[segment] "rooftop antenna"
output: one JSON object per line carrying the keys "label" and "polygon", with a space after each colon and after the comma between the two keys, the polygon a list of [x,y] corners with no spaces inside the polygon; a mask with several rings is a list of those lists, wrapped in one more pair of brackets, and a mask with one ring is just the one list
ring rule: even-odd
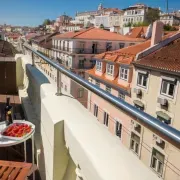
{"label": "rooftop antenna", "polygon": [[169,5],[168,0],[166,0],[166,13],[168,14],[169,9]]}

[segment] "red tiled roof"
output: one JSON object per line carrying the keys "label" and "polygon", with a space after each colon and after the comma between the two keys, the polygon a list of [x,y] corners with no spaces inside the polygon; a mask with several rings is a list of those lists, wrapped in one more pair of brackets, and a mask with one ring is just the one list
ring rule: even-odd
{"label": "red tiled roof", "polygon": [[136,38],[140,38],[145,35],[146,32],[148,27],[135,27],[130,31],[131,32],[126,34],[127,37]]}
{"label": "red tiled roof", "polygon": [[[149,41],[143,42],[143,43],[127,47],[119,50],[102,53],[95,56],[95,59],[99,59],[116,63],[130,65],[134,60],[137,54],[145,50],[151,46],[151,40],[147,40]],[[100,76],[95,73],[96,69],[94,67],[93,69],[86,71],[89,75],[94,77],[97,78],[98,78],[123,89],[127,91],[128,90],[130,89],[130,85],[126,86],[118,83],[118,75],[113,79],[115,80],[110,80],[106,78],[105,73],[104,74]],[[163,63],[170,67],[176,69],[174,68],[178,68],[180,72],[180,50],[178,53],[175,53],[175,51],[172,52],[172,56],[171,54],[169,54],[168,50],[164,50],[166,51],[161,53],[160,58],[162,55],[165,59],[166,56],[167,60],[169,56],[171,57],[170,59],[175,56],[173,53],[177,55],[174,61],[175,62],[179,63],[176,67],[175,63],[167,63],[168,61],[167,62],[163,61]],[[156,65],[162,66],[162,64],[161,59],[159,63],[156,59],[159,59],[158,58],[151,57],[149,58],[145,61],[145,60],[135,62],[135,64],[148,65]],[[163,41],[164,40],[173,35],[175,33],[171,33],[163,37]],[[180,38],[179,41],[175,48],[177,52],[180,45]]]}
{"label": "red tiled roof", "polygon": [[129,84],[126,86],[122,84],[119,84],[118,81],[118,75],[113,79],[115,80],[110,80],[105,77],[105,72],[104,74],[100,76],[95,73],[96,70],[95,67],[93,69],[86,71],[88,74],[98,79],[106,81],[107,83],[111,85],[115,85],[115,86],[120,88],[126,91],[130,90],[130,84]]}
{"label": "red tiled roof", "polygon": [[180,38],[176,40],[168,45],[149,55],[145,57],[138,61],[134,62],[135,65],[139,65],[147,67],[155,68],[159,69],[164,70],[175,72],[176,72],[180,73]]}
{"label": "red tiled roof", "polygon": [[100,54],[96,55],[95,57],[96,59],[100,59],[114,62],[125,64],[130,64],[134,59],[136,55],[137,54],[142,51],[150,47],[151,42],[150,41],[149,39],[148,41],[144,42],[143,43],[131,46],[129,46],[125,48],[119,50],[107,52]]}
{"label": "red tiled roof", "polygon": [[116,41],[124,41],[137,42],[141,42],[145,41],[144,39],[140,38],[132,38],[122,35],[115,33],[110,32],[99,28],[90,27],[92,28],[84,29],[83,29],[77,32],[70,32],[62,34],[59,35],[54,37],[56,39],[82,39],[99,40],[106,40],[111,41],[109,40]]}

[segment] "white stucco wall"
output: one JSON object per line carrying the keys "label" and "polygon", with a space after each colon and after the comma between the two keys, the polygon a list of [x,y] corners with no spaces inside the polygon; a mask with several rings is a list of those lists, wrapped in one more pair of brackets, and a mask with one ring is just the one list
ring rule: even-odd
{"label": "white stucco wall", "polygon": [[[159,179],[151,170],[144,166],[142,162],[127,149],[122,144],[119,140],[110,134],[107,129],[97,122],[96,118],[75,99],[68,96],[55,96],[56,89],[40,71],[36,67],[32,67],[29,62],[30,57],[26,55],[27,56],[20,56],[22,59],[22,66],[17,66],[23,69],[25,75],[24,79],[19,77],[20,85],[23,81],[25,88],[20,90],[21,94],[26,91],[24,98],[22,101],[25,109],[26,115],[30,114],[31,116],[35,111],[36,117],[32,119],[36,126],[36,147],[40,148],[41,152],[40,167],[38,168],[44,170],[44,176],[43,180],[75,180],[75,176],[69,178],[67,172],[74,172],[75,168],[70,157],[71,156],[75,164],[79,166],[81,170],[80,172],[84,180],[117,180],[118,177],[127,180],[144,180],[144,176],[148,180],[154,180]],[[29,109],[27,104],[24,104],[26,99],[30,99],[34,112]]]}

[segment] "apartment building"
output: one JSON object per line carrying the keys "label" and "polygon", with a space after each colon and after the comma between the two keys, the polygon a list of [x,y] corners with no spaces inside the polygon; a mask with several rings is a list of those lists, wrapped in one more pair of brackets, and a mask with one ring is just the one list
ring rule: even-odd
{"label": "apartment building", "polygon": [[[121,48],[140,43],[145,41],[145,39],[131,38],[107,31],[97,28],[91,28],[83,29],[77,32],[71,32],[58,35],[53,38],[53,45],[52,54],[53,58],[66,68],[70,69],[73,72],[79,75],[83,78],[85,78],[85,70],[93,68],[96,62],[93,60],[93,56],[100,53]],[[87,103],[87,98],[84,98],[84,90],[75,84],[66,77],[62,75],[62,85],[66,91],[79,99]]]}
{"label": "apartment building", "polygon": [[75,24],[69,23],[71,24],[64,25],[59,27],[59,31],[60,33],[64,33],[69,32],[78,31],[84,27],[84,25],[82,24]]}
{"label": "apartment building", "polygon": [[77,72],[84,72],[85,69],[92,68],[94,64],[94,62],[92,58],[95,54],[99,54],[108,51],[114,50],[143,42],[145,41],[145,39],[139,38],[128,38],[128,37],[106,31],[98,28],[93,28],[83,29],[79,31],[71,32],[63,34],[58,35],[54,37],[53,38],[53,57],[59,61],[60,63],[65,65],[66,67],[71,69]]}
{"label": "apartment building", "polygon": [[127,7],[129,8],[122,9],[126,12],[124,12],[124,17],[123,21],[124,25],[129,24],[127,23],[132,23],[145,22],[146,20],[146,16],[149,9],[153,9],[152,8],[147,6],[148,5],[142,4],[136,4],[132,6]]}
{"label": "apartment building", "polygon": [[95,16],[95,27],[101,27],[99,26],[103,25],[105,29],[109,29],[113,27],[117,27],[122,28],[123,26],[123,16],[124,12],[121,10],[115,8],[113,9],[109,8],[104,11],[104,14],[98,15],[100,16]]}
{"label": "apartment building", "polygon": [[[155,91],[158,94],[155,89],[160,87],[158,82],[158,78],[153,76],[154,80],[146,78],[151,72],[155,67],[151,66],[151,62],[157,64],[163,71],[163,77],[166,76],[168,81],[173,80],[176,82],[171,76],[168,78],[161,63],[167,57],[168,49],[162,59],[161,54],[156,52],[160,48],[180,36],[180,33],[174,34],[170,34],[162,38],[162,31],[163,27],[162,23],[156,23],[153,28],[153,32],[152,39],[140,44],[114,51],[101,54],[95,56],[96,62],[95,68],[87,71],[89,81],[105,91],[110,93],[120,99],[121,99],[124,104],[129,103],[139,110],[143,110],[148,113],[154,112],[153,116],[157,117],[156,111],[161,118],[166,118],[163,120],[169,122],[168,116],[172,117],[171,115],[155,107],[155,104],[159,105],[163,100],[158,95],[154,95]],[[176,165],[176,167],[180,168],[180,164],[176,158],[179,152],[174,146],[172,146],[163,139],[156,135],[152,131],[150,131],[141,123],[137,120],[133,120],[121,109],[117,109],[100,97],[90,92],[88,95],[88,108],[97,119],[101,123],[113,134],[117,136],[126,147],[130,149],[141,161],[161,178],[164,179],[177,179],[179,171],[178,169],[171,167],[171,163]],[[162,91],[170,93],[177,92],[172,88],[174,86],[163,82],[163,88],[170,88]],[[142,65],[148,55],[150,56],[147,61],[149,66],[152,70],[143,70]],[[148,88],[151,89],[151,94],[146,90],[139,90],[148,83]],[[170,108],[178,109],[179,105],[175,103]],[[172,63],[163,62],[172,68]],[[136,70],[138,68],[137,73],[135,70],[133,64],[137,64]],[[138,91],[142,92],[143,96],[139,97]],[[141,86],[138,90],[137,86],[137,82]],[[144,99],[145,95],[149,98],[146,100]],[[174,66],[180,67],[174,62]],[[180,58],[177,53],[176,59]],[[175,124],[174,125],[179,128],[179,125]],[[178,50],[174,49],[173,53]],[[137,61],[138,58],[143,60]],[[178,44],[174,45],[177,48]],[[147,111],[147,106],[150,110]],[[157,61],[158,57],[160,61]],[[178,118],[179,113],[177,113]]]}
{"label": "apartment building", "polygon": [[180,25],[180,17],[179,17],[172,13],[168,13],[170,14],[161,14],[160,17],[160,21],[164,23],[164,24],[168,24],[172,26],[174,26],[172,25],[176,26]]}
{"label": "apartment building", "polygon": [[179,72],[180,62],[179,54],[180,38],[178,38],[166,46],[139,60],[133,63],[135,67],[135,75],[133,81],[133,85],[134,91],[132,91],[132,98],[135,103],[137,102],[141,104],[142,110],[155,117],[161,121],[180,130],[179,116],[180,116],[179,108],[180,102],[180,90],[179,86],[180,76]]}

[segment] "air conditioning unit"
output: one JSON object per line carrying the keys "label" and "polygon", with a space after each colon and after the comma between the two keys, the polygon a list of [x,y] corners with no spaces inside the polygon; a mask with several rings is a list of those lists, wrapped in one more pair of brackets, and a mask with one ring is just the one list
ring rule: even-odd
{"label": "air conditioning unit", "polygon": [[142,91],[140,90],[142,89],[134,88],[134,93],[138,94],[136,95],[141,95]]}
{"label": "air conditioning unit", "polygon": [[158,98],[157,102],[164,106],[166,106],[168,102],[167,99],[161,98],[163,97],[158,97]]}

